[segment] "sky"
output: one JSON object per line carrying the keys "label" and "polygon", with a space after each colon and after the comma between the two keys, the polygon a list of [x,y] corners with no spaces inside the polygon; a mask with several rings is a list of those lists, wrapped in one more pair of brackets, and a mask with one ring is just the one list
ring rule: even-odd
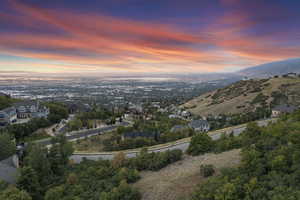
{"label": "sky", "polygon": [[0,0],[0,72],[10,73],[23,72],[61,73],[65,74],[69,73],[92,74],[96,75],[121,73],[125,74],[136,73],[197,73],[230,72],[264,63],[300,57],[300,0],[294,0]]}

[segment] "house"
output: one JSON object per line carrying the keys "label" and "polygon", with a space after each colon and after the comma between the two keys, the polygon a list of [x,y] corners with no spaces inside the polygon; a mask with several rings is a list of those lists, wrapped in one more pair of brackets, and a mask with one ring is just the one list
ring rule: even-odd
{"label": "house", "polygon": [[128,110],[132,113],[138,114],[143,113],[143,107],[140,105],[130,105],[128,108]]}
{"label": "house", "polygon": [[182,117],[187,118],[191,117],[193,115],[188,111],[182,111],[181,114]]}
{"label": "house", "polygon": [[206,132],[210,130],[210,126],[208,122],[209,121],[203,120],[194,120],[187,125],[195,131],[197,131]]}
{"label": "house", "polygon": [[11,107],[4,109],[0,111],[0,125],[5,125],[13,123],[17,121],[17,112],[15,108],[14,107]]}
{"label": "house", "polygon": [[44,117],[46,118],[49,114],[50,113],[49,108],[46,107],[41,105],[40,104],[38,101],[25,101],[23,102],[19,102],[14,104],[15,109],[16,107],[17,112],[17,116],[19,119],[36,118],[40,118]]}
{"label": "house", "polygon": [[173,114],[172,114],[168,116],[170,118],[168,119],[173,119],[180,118],[180,116]]}
{"label": "house", "polygon": [[130,139],[141,138],[152,139],[157,140],[159,136],[159,134],[158,133],[148,132],[150,133],[142,132],[126,132],[128,133],[124,133],[122,136],[122,140],[126,139]]}
{"label": "house", "polygon": [[186,130],[188,128],[186,126],[180,125],[176,125],[172,127],[170,131],[170,132],[174,133]]}
{"label": "house", "polygon": [[289,77],[293,78],[297,77],[297,73],[289,73],[284,76]]}
{"label": "house", "polygon": [[296,108],[298,107],[291,105],[279,105],[275,107],[272,110],[272,117],[277,117],[281,115],[282,114],[288,114],[293,112],[298,109]]}

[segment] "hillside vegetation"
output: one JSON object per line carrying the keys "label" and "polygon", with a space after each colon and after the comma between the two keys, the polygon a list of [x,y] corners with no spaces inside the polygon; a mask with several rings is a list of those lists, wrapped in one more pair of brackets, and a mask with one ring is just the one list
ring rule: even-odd
{"label": "hillside vegetation", "polygon": [[209,164],[213,165],[216,171],[216,175],[219,175],[222,168],[235,167],[240,163],[240,149],[235,149],[230,151],[229,151],[218,154],[208,153],[204,155],[192,157],[193,156],[184,156],[184,159],[166,167],[159,171],[143,171],[141,174],[141,179],[133,185],[142,193],[142,200],[172,200],[183,199],[189,197],[197,187],[198,184],[202,184],[208,179],[201,176],[200,171],[200,165],[205,165]]}
{"label": "hillside vegetation", "polygon": [[211,115],[228,114],[233,114],[249,112],[255,111],[254,110],[259,107],[273,107],[279,104],[286,103],[294,105],[300,105],[300,77],[294,78],[285,77],[275,78],[276,77],[268,79],[257,79],[245,80],[237,82],[231,85],[226,87],[200,96],[190,101],[182,106],[186,108],[196,115],[207,116]]}
{"label": "hillside vegetation", "polygon": [[291,115],[283,117],[275,123],[270,124],[266,127],[259,127],[253,123],[248,124],[247,130],[237,137],[240,139],[242,147],[241,152],[241,162],[238,168],[225,169],[221,170],[221,174],[217,176],[209,178],[205,183],[199,185],[192,196],[190,200],[296,200],[300,199],[300,145],[300,112],[298,111]]}

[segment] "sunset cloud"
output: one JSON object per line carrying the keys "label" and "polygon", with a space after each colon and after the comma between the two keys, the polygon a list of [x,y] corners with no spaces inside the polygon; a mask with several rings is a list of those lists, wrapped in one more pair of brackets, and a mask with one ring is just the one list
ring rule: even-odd
{"label": "sunset cloud", "polygon": [[[99,71],[116,72],[120,71],[137,72],[203,72],[226,71],[236,68],[237,69],[266,62],[295,57],[299,57],[300,47],[299,35],[293,31],[283,31],[279,28],[273,28],[273,21],[263,14],[251,13],[243,7],[242,0],[221,0],[221,5],[225,6],[224,11],[216,14],[212,19],[201,21],[201,25],[195,32],[195,28],[191,31],[190,27],[180,24],[165,24],[157,20],[143,20],[136,17],[130,18],[125,18],[97,12],[89,12],[72,9],[43,7],[14,0],[8,0],[7,6],[10,12],[0,11],[0,22],[7,27],[4,31],[0,31],[0,54],[14,56],[22,58],[43,60],[43,63],[24,63],[33,71],[39,66],[47,71],[69,71],[73,69],[77,71]],[[0,60],[0,70],[9,67],[18,69],[27,67],[17,61],[10,61],[9,65],[4,58]],[[260,26],[269,26],[275,30],[273,35],[266,34],[267,30]],[[286,9],[277,15],[286,14]],[[189,18],[194,22],[197,16]],[[279,8],[272,6],[272,10]],[[54,61],[58,64],[50,64]]]}

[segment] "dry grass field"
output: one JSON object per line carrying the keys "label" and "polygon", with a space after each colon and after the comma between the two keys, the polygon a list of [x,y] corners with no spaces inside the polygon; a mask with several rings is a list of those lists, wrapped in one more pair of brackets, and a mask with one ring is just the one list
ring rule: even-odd
{"label": "dry grass field", "polygon": [[228,167],[232,167],[237,166],[240,162],[240,150],[232,150],[219,154],[215,154],[211,153],[200,156],[193,157],[185,155],[184,159],[166,167],[159,171],[155,172],[147,171],[141,173],[141,178],[138,182],[134,184],[134,187],[138,188],[143,195],[142,200],[174,200],[183,199],[191,194],[197,185],[205,181],[205,178],[201,177],[200,172],[200,165],[205,164],[213,164],[216,169],[216,174],[219,173],[221,168]]}

